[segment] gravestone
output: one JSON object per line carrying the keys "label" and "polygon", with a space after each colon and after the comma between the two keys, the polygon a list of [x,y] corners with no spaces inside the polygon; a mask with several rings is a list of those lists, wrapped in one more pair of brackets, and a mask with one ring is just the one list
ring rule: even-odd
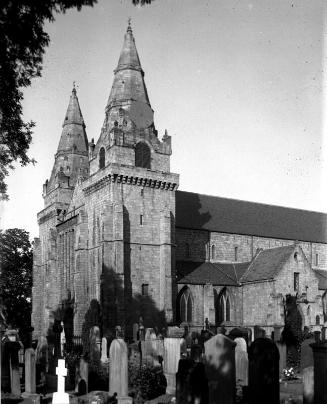
{"label": "gravestone", "polygon": [[90,349],[90,357],[91,361],[95,361],[99,360],[101,355],[100,350],[101,352],[101,347],[100,330],[98,326],[94,326],[90,329],[89,333]]}
{"label": "gravestone", "polygon": [[235,359],[236,377],[236,381],[238,381],[239,382],[241,386],[248,386],[248,363],[247,344],[245,339],[243,338],[235,338],[234,342],[236,343],[235,352]]}
{"label": "gravestone", "polygon": [[287,364],[287,348],[286,344],[280,341],[277,341],[276,344],[277,348],[278,348],[280,360],[279,361],[279,375],[281,378],[283,370],[286,368]]}
{"label": "gravestone", "polygon": [[301,345],[300,365],[300,367],[301,371],[306,368],[312,366],[313,366],[314,362],[313,357],[313,353],[312,349],[310,345],[314,343],[315,342],[314,338],[308,338],[303,341]]}
{"label": "gravestone", "polygon": [[303,369],[302,373],[303,387],[303,404],[314,404],[314,366],[310,366]]}
{"label": "gravestone", "polygon": [[176,375],[178,368],[178,364],[181,356],[180,347],[181,342],[181,338],[174,338],[168,337],[164,339],[164,374],[166,378],[167,382],[167,386],[166,391],[167,394],[175,394],[176,386]]}
{"label": "gravestone", "polygon": [[274,339],[273,337],[274,342],[277,342],[281,340],[281,337],[283,326],[279,325],[281,326],[275,325],[274,328]]}
{"label": "gravestone", "polygon": [[5,339],[3,345],[2,372],[2,387],[4,392],[10,392],[14,395],[20,396],[21,392],[20,383],[19,360],[18,354],[21,348],[21,344],[15,339],[18,338],[18,334],[16,330],[10,330],[6,332]]}
{"label": "gravestone", "polygon": [[134,323],[133,326],[133,342],[139,341],[138,340],[138,335],[139,327],[138,323]]}
{"label": "gravestone", "polygon": [[107,349],[107,338],[103,337],[102,339],[101,348],[101,361],[102,363],[106,363],[108,362]]}
{"label": "gravestone", "polygon": [[32,347],[25,350],[25,392],[30,394],[34,394],[36,391],[36,363],[35,352]]}
{"label": "gravestone", "polygon": [[255,327],[254,325],[254,340],[260,338],[265,338],[266,336],[266,331],[262,328],[261,327],[256,325]]}
{"label": "gravestone", "polygon": [[110,355],[109,353],[110,361],[109,386],[109,395],[113,397],[115,393],[117,394],[118,404],[125,403],[132,404],[132,398],[128,396],[128,351],[127,346],[124,340],[120,338],[113,340],[110,346]]}
{"label": "gravestone", "polygon": [[176,377],[176,404],[184,404],[193,403],[204,404],[208,403],[208,382],[205,373],[205,369],[203,363],[196,362],[193,360],[188,358],[184,358],[179,361],[178,370]]}
{"label": "gravestone", "polygon": [[202,358],[202,355],[203,351],[201,345],[197,344],[193,344],[191,347],[191,351],[190,353],[191,359],[192,359],[196,362],[200,362]]}
{"label": "gravestone", "polygon": [[75,392],[79,394],[80,395],[86,394],[88,391],[88,377],[89,367],[88,362],[87,362],[82,358],[81,358],[76,368],[76,383]]}
{"label": "gravestone", "polygon": [[251,404],[279,404],[279,398],[280,394],[279,385],[279,353],[278,349],[273,341],[267,338],[257,338],[251,345],[248,352],[249,358],[249,392]]}
{"label": "gravestone", "polygon": [[62,332],[61,330],[60,337],[60,356],[63,357],[64,357],[64,353],[65,349],[66,339],[65,335],[64,326],[63,322],[61,322]]}
{"label": "gravestone", "polygon": [[327,371],[327,342],[322,342],[318,343],[314,343],[310,345],[313,350],[314,364],[314,404],[318,404],[327,403],[327,377],[326,379]]}
{"label": "gravestone", "polygon": [[69,404],[69,396],[65,391],[65,378],[67,375],[67,370],[65,367],[65,360],[63,359],[59,359],[58,361],[58,365],[56,369],[56,374],[58,379],[57,382],[57,392],[53,393],[53,397],[52,404]]}
{"label": "gravestone", "polygon": [[205,355],[205,370],[208,381],[209,395],[209,404],[234,404],[236,396],[236,385],[235,362],[235,349],[236,343],[222,334],[217,334],[204,343]]}
{"label": "gravestone", "polygon": [[25,352],[25,392],[22,393],[22,397],[29,399],[32,403],[36,404],[40,403],[40,396],[36,392],[36,356],[35,352],[33,348],[28,348]]}
{"label": "gravestone", "polygon": [[236,339],[234,338],[244,338],[248,346],[251,341],[251,330],[247,328],[241,327],[235,327],[229,332],[228,337],[234,340]]}

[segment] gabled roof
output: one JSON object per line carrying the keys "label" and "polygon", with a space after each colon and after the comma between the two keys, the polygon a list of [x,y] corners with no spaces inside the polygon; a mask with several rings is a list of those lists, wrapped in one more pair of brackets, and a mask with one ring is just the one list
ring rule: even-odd
{"label": "gabled roof", "polygon": [[318,289],[323,290],[327,290],[327,271],[325,270],[314,270],[314,272],[316,275],[318,279]]}
{"label": "gabled roof", "polygon": [[264,250],[262,250],[256,255],[244,274],[243,275],[240,280],[242,282],[249,282],[267,280],[275,278],[279,271],[293,253],[296,245],[290,245]]}
{"label": "gabled roof", "polygon": [[314,242],[327,243],[327,215],[323,213],[307,211],[263,204],[205,195],[182,191],[176,191],[176,227],[192,229],[200,229],[204,230],[247,235],[252,235],[271,238],[277,238],[289,240],[310,241]]}
{"label": "gabled roof", "polygon": [[249,265],[249,262],[245,263],[218,263],[204,262],[182,261],[178,261],[176,264],[177,279],[179,284],[204,284],[209,283],[214,285],[237,286],[240,278]]}

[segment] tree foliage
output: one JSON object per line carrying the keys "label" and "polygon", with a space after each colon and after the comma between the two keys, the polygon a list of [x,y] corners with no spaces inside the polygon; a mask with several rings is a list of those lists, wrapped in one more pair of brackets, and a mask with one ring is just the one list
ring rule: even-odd
{"label": "tree foliage", "polygon": [[0,232],[1,281],[1,295],[4,313],[7,323],[20,330],[24,333],[30,326],[31,302],[32,275],[33,259],[32,247],[29,238],[29,233],[21,229],[15,228]]}
{"label": "tree foliage", "polygon": [[56,13],[62,13],[71,8],[81,9],[84,5],[93,5],[97,0],[2,0],[0,10],[0,141],[0,195],[3,199],[7,199],[5,178],[13,167],[13,162],[19,162],[22,166],[35,161],[26,154],[32,139],[32,130],[35,122],[24,122],[22,115],[22,106],[23,94],[22,89],[30,85],[32,79],[41,75],[43,55],[50,41],[49,36],[43,29],[46,21],[54,21]]}

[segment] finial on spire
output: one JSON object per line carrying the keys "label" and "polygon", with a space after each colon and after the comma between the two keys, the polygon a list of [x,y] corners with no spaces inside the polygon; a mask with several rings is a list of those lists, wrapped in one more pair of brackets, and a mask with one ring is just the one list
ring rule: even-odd
{"label": "finial on spire", "polygon": [[128,18],[128,23],[127,32],[128,32],[132,33],[131,22],[131,17]]}
{"label": "finial on spire", "polygon": [[75,96],[76,94],[76,83],[77,82],[73,81],[73,88],[72,92]]}

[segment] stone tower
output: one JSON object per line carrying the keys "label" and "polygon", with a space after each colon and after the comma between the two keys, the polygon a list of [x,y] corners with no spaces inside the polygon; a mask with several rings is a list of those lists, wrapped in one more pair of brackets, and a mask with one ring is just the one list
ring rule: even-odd
{"label": "stone tower", "polygon": [[63,125],[63,127],[50,178],[43,186],[44,209],[38,213],[39,239],[35,239],[34,250],[33,291],[33,304],[32,323],[38,334],[46,334],[49,326],[49,319],[53,311],[57,309],[60,302],[64,299],[67,288],[67,280],[61,279],[58,269],[60,259],[58,250],[57,227],[64,219],[70,205],[77,182],[85,180],[89,174],[88,143],[84,122],[76,92],[75,85],[71,94]]}
{"label": "stone tower", "polygon": [[[153,119],[153,113],[144,81],[144,73],[140,63],[130,23],[126,32],[113,83],[105,111],[105,118],[98,141],[87,143],[83,118],[79,107],[75,88],[72,93],[51,177],[44,187],[45,208],[38,216],[40,227],[40,239],[36,244],[34,263],[34,276],[36,280],[33,292],[33,324],[36,336],[46,332],[58,306],[63,307],[65,329],[80,335],[89,312],[99,307],[103,334],[108,333],[117,325],[122,325],[130,333],[132,324],[142,317],[145,325],[154,326],[174,319],[175,284],[175,192],[178,188],[179,176],[170,172],[171,138],[166,131],[160,141]],[[54,290],[46,296],[42,291],[50,289]]]}

